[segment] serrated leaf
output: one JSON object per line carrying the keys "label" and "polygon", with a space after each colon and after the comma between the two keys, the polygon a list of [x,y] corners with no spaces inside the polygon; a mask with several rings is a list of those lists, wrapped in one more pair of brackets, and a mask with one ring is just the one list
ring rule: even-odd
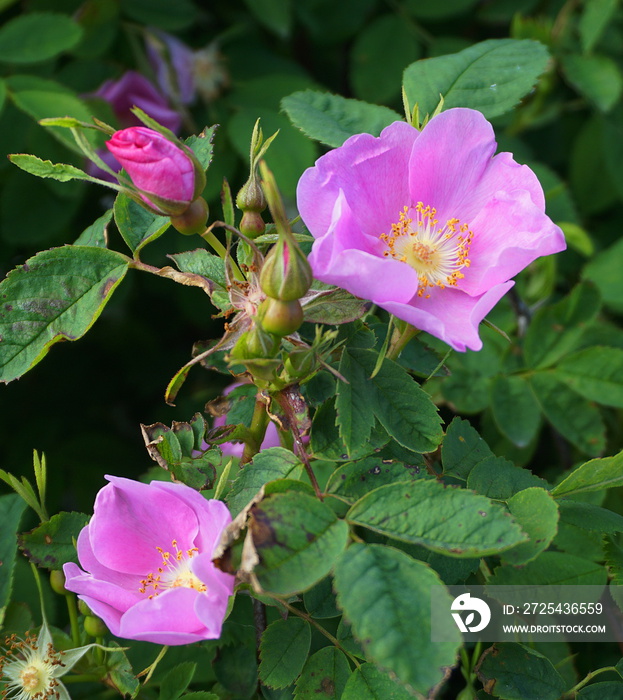
{"label": "serrated leaf", "polygon": [[376,136],[388,125],[401,119],[399,114],[388,108],[328,93],[307,90],[294,93],[282,99],[281,106],[293,124],[311,138],[333,147],[339,147],[348,137],[361,133],[369,133]]}
{"label": "serrated leaf", "polygon": [[490,405],[493,418],[500,432],[518,447],[526,447],[534,438],[538,432],[541,422],[539,406],[527,382],[523,377],[500,375],[492,380],[490,385],[491,397]]}
{"label": "serrated leaf", "polygon": [[74,179],[92,181],[97,181],[81,169],[72,165],[61,163],[53,163],[48,160],[43,160],[33,155],[25,154],[9,154],[9,160],[22,170],[39,177],[46,178],[51,178],[63,182],[69,181]]}
{"label": "serrated leaf", "polygon": [[383,486],[369,493],[354,504],[345,517],[349,522],[406,542],[423,545],[427,548],[449,556],[466,557],[485,556],[502,552],[526,540],[526,536],[501,506],[484,497],[464,489],[445,487],[439,482],[425,480],[409,484],[400,482]]}
{"label": "serrated leaf", "polygon": [[614,456],[591,460],[583,464],[572,472],[556,486],[551,492],[553,496],[560,497],[617,487],[623,485],[623,451]]}
{"label": "serrated leaf", "polygon": [[606,571],[601,564],[581,557],[561,552],[545,551],[536,558],[518,569],[513,566],[499,566],[486,583],[491,586],[504,585],[512,586],[523,585],[604,585],[607,579]]}
{"label": "serrated leaf", "polygon": [[606,508],[601,507],[594,504],[569,499],[563,499],[558,501],[558,505],[562,522],[587,530],[596,532],[609,533],[623,532],[623,516]]}
{"label": "serrated leaf", "polygon": [[563,437],[583,452],[591,456],[595,456],[603,452],[605,448],[605,426],[598,408],[571,389],[552,372],[534,373],[529,379],[532,388],[542,411],[546,418]]}
{"label": "serrated leaf", "polygon": [[619,348],[598,346],[593,346],[563,358],[553,371],[557,378],[579,394],[588,399],[604,405],[623,408],[623,350]]}
{"label": "serrated leaf", "polygon": [[406,689],[380,670],[374,665],[370,663],[364,663],[351,674],[340,700],[411,700],[413,696]]}
{"label": "serrated leaf", "polygon": [[14,568],[17,550],[17,533],[21,517],[27,505],[23,499],[17,494],[0,495],[0,562],[2,562],[2,576],[0,576],[0,628],[2,628],[6,609],[10,601]]}
{"label": "serrated leaf", "polygon": [[324,700],[340,700],[350,673],[350,668],[345,655],[335,647],[325,647],[311,656],[305,665],[302,673],[297,682],[294,696],[295,700],[316,700],[320,697]]}
{"label": "serrated leaf", "polygon": [[311,628],[308,622],[295,616],[291,616],[285,620],[276,620],[268,626],[262,636],[260,647],[259,679],[266,685],[272,688],[283,688],[291,685],[300,674],[307,659],[311,643]]}
{"label": "serrated leaf", "polygon": [[196,669],[196,663],[190,662],[182,662],[167,672],[160,684],[160,691],[158,700],[177,700],[186,689],[192,680]]}
{"label": "serrated leaf", "polygon": [[576,347],[589,324],[595,319],[600,308],[600,296],[595,287],[588,283],[581,283],[574,288],[569,296],[554,305],[541,308],[534,316],[527,331],[524,343],[525,358],[528,366],[538,369],[546,368],[554,364],[562,357]]}
{"label": "serrated leaf", "polygon": [[418,61],[407,67],[404,72],[404,86],[410,106],[418,104],[420,115],[432,114],[443,96],[443,108],[464,107],[480,110],[488,119],[509,112],[532,89],[540,75],[545,71],[549,57],[546,47],[538,42],[530,40],[502,39],[491,39],[471,46],[457,53]]}
{"label": "serrated leaf", "polygon": [[301,477],[303,466],[299,459],[290,451],[280,447],[273,447],[262,451],[240,470],[226,498],[229,509],[234,517],[246,506],[265,484],[276,479],[289,478],[296,479]]}
{"label": "serrated leaf", "polygon": [[447,429],[441,448],[441,456],[445,474],[464,480],[467,480],[469,474],[476,464],[486,458],[494,456],[488,445],[468,421],[457,416],[451,422]]}
{"label": "serrated leaf", "polygon": [[66,15],[52,12],[34,12],[27,14],[20,15],[5,24],[0,30],[0,61],[11,63],[29,64],[47,60],[75,46],[80,40],[82,36],[82,29],[79,24]]}
{"label": "serrated leaf", "polygon": [[502,559],[514,565],[524,564],[534,559],[549,546],[557,533],[557,527],[559,516],[558,507],[554,499],[544,488],[530,487],[519,492],[510,498],[507,505],[512,516],[529,538],[528,542],[522,543],[506,552],[502,555]]}
{"label": "serrated leaf", "polygon": [[170,227],[170,217],[160,216],[149,211],[121,192],[116,196],[114,207],[115,222],[124,240],[132,252],[136,257],[144,246],[160,237]]}
{"label": "serrated leaf", "polygon": [[429,452],[434,450],[441,441],[442,435],[438,413],[430,398],[400,365],[385,358],[378,372],[373,376],[378,359],[375,351],[352,348],[345,348],[338,370],[349,383],[339,382],[336,404],[340,434],[349,452],[361,447],[368,439],[376,418],[386,431],[401,445],[414,452]]}
{"label": "serrated leaf", "polygon": [[411,482],[424,478],[433,478],[428,473],[424,462],[419,455],[413,454],[413,463],[407,464],[395,460],[383,459],[379,456],[369,456],[355,462],[350,462],[340,466],[332,473],[325,489],[327,493],[331,493],[347,499],[353,502],[367,493],[383,485],[399,481]]}
{"label": "serrated leaf", "polygon": [[306,610],[312,617],[322,619],[338,617],[340,613],[336,606],[335,596],[332,586],[332,577],[328,576],[306,592],[303,597]]}
{"label": "serrated leaf", "polygon": [[348,525],[343,521],[338,519],[331,508],[314,497],[302,492],[292,491],[273,495],[252,508],[249,527],[259,560],[253,572],[263,590],[280,595],[288,595],[309,588],[326,576],[346,546],[348,538]]}
{"label": "serrated leaf", "polygon": [[476,669],[479,678],[488,693],[504,700],[524,700],[529,697],[541,700],[558,700],[566,687],[565,682],[548,658],[534,649],[520,644],[513,643],[495,644],[485,651]]}
{"label": "serrated leaf", "polygon": [[362,317],[371,306],[370,302],[355,297],[348,292],[338,288],[334,288],[319,293],[315,296],[307,300],[301,300],[306,321],[310,323],[320,323],[332,325],[347,323]]}
{"label": "serrated leaf", "polygon": [[484,459],[475,466],[469,474],[467,481],[468,488],[493,499],[506,501],[518,492],[531,487],[548,488],[547,482],[524,468],[518,467],[505,458],[492,456]]}
{"label": "serrated leaf", "polygon": [[218,125],[204,128],[200,134],[191,136],[184,140],[184,144],[191,149],[202,167],[204,171],[208,169],[212,161],[213,155],[213,143],[214,135]]}
{"label": "serrated leaf", "polygon": [[0,381],[8,382],[24,374],[42,359],[53,344],[62,340],[76,340],[84,335],[99,316],[107,302],[127,271],[128,261],[125,256],[111,250],[80,246],[66,246],[38,253],[23,265],[11,271],[0,284]]}
{"label": "serrated leaf", "polygon": [[83,527],[88,523],[89,516],[82,513],[72,512],[62,512],[55,515],[32,530],[19,536],[19,545],[29,560],[38,566],[52,570],[61,570],[64,563],[71,562],[78,563],[76,549],[74,543]]}
{"label": "serrated leaf", "polygon": [[[453,630],[455,638],[449,641],[431,644],[430,600],[432,587],[441,585],[439,578],[428,566],[393,548],[380,545],[354,544],[342,555],[335,568],[335,584],[339,605],[350,622],[355,636],[361,643],[367,659],[373,662],[381,669],[394,673],[400,682],[426,695],[429,690],[443,679],[444,667],[454,666],[460,641],[459,629]],[[451,597],[447,594],[447,606],[451,605]]]}
{"label": "serrated leaf", "polygon": [[113,210],[109,209],[92,224],[83,231],[75,241],[73,245],[82,246],[107,247],[107,228],[112,218]]}
{"label": "serrated leaf", "polygon": [[[104,680],[110,687],[117,690],[121,696],[126,697],[135,698],[139,691],[140,687],[140,683],[123,649],[107,654],[106,675]],[[118,646],[114,641],[110,641],[109,646]]]}

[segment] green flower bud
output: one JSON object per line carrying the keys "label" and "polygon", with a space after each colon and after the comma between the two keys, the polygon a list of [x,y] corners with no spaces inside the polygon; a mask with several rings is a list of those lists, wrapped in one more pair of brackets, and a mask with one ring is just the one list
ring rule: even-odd
{"label": "green flower bud", "polygon": [[267,207],[267,202],[262,188],[254,171],[249,178],[237,194],[236,199],[236,204],[238,208],[244,212],[261,212]]}
{"label": "green flower bud", "polygon": [[109,631],[103,620],[98,617],[91,615],[87,615],[84,620],[84,629],[87,634],[88,635],[95,638],[100,638],[109,634]]}
{"label": "green flower bud", "polygon": [[249,238],[254,239],[261,235],[265,232],[266,226],[264,220],[259,212],[251,211],[245,211],[239,225],[239,231]]}
{"label": "green flower bud", "polygon": [[176,230],[185,235],[190,235],[203,232],[206,228],[206,224],[209,212],[208,204],[201,196],[192,202],[184,212],[178,215],[170,217],[171,223]]}
{"label": "green flower bud", "polygon": [[81,614],[86,616],[90,615],[94,615],[93,614],[88,605],[81,599],[79,599],[78,602],[78,609]]}
{"label": "green flower bud", "polygon": [[62,570],[52,570],[50,574],[50,586],[54,592],[61,595],[64,595],[68,592],[65,588],[65,576]]}
{"label": "green flower bud", "polygon": [[265,331],[281,337],[289,335],[297,330],[303,322],[303,310],[300,303],[297,299],[290,301],[284,301],[268,297],[261,305],[258,310],[260,317],[262,326]]}
{"label": "green flower bud", "polygon": [[276,336],[267,332],[259,325],[256,325],[241,336],[233,348],[230,354],[232,359],[242,362],[249,359],[266,358],[273,358],[279,349],[280,339]]}
{"label": "green flower bud", "polygon": [[293,301],[304,296],[311,286],[313,279],[312,270],[306,257],[301,251],[293,237],[290,239],[281,234],[278,241],[266,257],[260,273],[260,286],[267,296],[284,301]]}
{"label": "green flower bud", "polygon": [[319,367],[313,350],[309,348],[301,348],[293,350],[289,353],[284,362],[284,366],[287,376],[290,381],[297,380],[301,380],[313,374]]}

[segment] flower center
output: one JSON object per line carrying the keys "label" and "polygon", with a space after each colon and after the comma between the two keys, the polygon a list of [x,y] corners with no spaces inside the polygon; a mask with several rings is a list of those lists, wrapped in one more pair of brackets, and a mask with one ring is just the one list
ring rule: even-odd
{"label": "flower center", "polygon": [[47,688],[49,684],[48,673],[42,673],[42,670],[33,665],[30,665],[23,669],[20,674],[20,678],[21,684],[24,690],[32,695],[36,692],[41,692]]}
{"label": "flower center", "polygon": [[186,551],[180,550],[176,540],[172,540],[173,552],[165,551],[160,547],[156,548],[162,557],[162,565],[158,568],[156,573],[150,572],[141,582],[140,592],[145,593],[149,589],[153,590],[149,598],[156,596],[163,590],[182,587],[189,588],[202,592],[207,592],[207,587],[192,571],[191,559],[199,552],[198,548],[193,548]]}
{"label": "flower center", "polygon": [[447,286],[454,287],[464,275],[461,270],[471,264],[468,255],[473,235],[467,224],[461,224],[457,218],[450,219],[442,226],[436,218],[436,209],[418,202],[414,208],[404,207],[400,213],[398,222],[392,224],[390,233],[384,233],[379,236],[388,246],[382,255],[405,262],[415,269],[418,275],[419,285],[417,295],[428,299],[431,295],[426,293],[427,288],[436,286],[443,289]]}

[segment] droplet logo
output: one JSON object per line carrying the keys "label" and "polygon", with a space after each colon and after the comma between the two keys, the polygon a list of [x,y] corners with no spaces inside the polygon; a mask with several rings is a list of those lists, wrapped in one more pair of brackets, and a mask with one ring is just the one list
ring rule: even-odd
{"label": "droplet logo", "polygon": [[[491,617],[491,612],[487,603],[481,599],[476,597],[472,597],[469,593],[463,593],[455,598],[451,605],[452,615],[459,630],[464,633],[473,632],[478,632],[486,628],[490,621]],[[480,617],[480,623],[473,625],[476,611]],[[467,616],[464,619],[461,614],[468,612]]]}

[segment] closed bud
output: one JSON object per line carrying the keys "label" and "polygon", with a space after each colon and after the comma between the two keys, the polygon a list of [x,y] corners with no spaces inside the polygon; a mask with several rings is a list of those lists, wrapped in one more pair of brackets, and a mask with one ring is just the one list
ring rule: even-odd
{"label": "closed bud", "polygon": [[109,634],[108,628],[101,618],[92,615],[87,615],[84,620],[84,629],[87,634],[88,635],[95,638],[100,638]]}
{"label": "closed bud", "polygon": [[287,376],[290,381],[298,381],[304,379],[314,373],[319,368],[314,351],[310,348],[298,348],[289,353],[284,362],[284,366]]}
{"label": "closed bud", "polygon": [[237,194],[236,199],[236,204],[239,209],[244,212],[261,212],[267,207],[267,202],[262,188],[254,171]]}
{"label": "closed bud", "polygon": [[278,351],[280,342],[278,337],[265,331],[261,326],[256,325],[241,336],[232,349],[231,354],[231,358],[242,362],[246,360],[264,358],[273,358]]}
{"label": "closed bud", "polygon": [[289,335],[297,330],[303,322],[303,310],[300,303],[297,299],[289,301],[284,301],[268,297],[261,305],[258,310],[259,315],[263,329],[268,332],[281,337]]}
{"label": "closed bud", "polygon": [[62,570],[52,570],[50,574],[50,586],[54,592],[61,595],[64,595],[68,592],[65,588],[65,576]]}
{"label": "closed bud", "polygon": [[265,260],[260,273],[260,286],[267,296],[284,301],[293,301],[304,296],[311,286],[313,279],[312,270],[306,257],[293,239],[281,235],[278,241],[268,254]]}
{"label": "closed bud", "polygon": [[81,614],[86,616],[89,615],[93,615],[93,614],[89,607],[82,599],[78,599],[78,609]]}
{"label": "closed bud", "polygon": [[207,203],[201,196],[192,202],[185,211],[178,215],[170,217],[172,226],[179,232],[185,235],[191,235],[205,231],[209,211]]}

